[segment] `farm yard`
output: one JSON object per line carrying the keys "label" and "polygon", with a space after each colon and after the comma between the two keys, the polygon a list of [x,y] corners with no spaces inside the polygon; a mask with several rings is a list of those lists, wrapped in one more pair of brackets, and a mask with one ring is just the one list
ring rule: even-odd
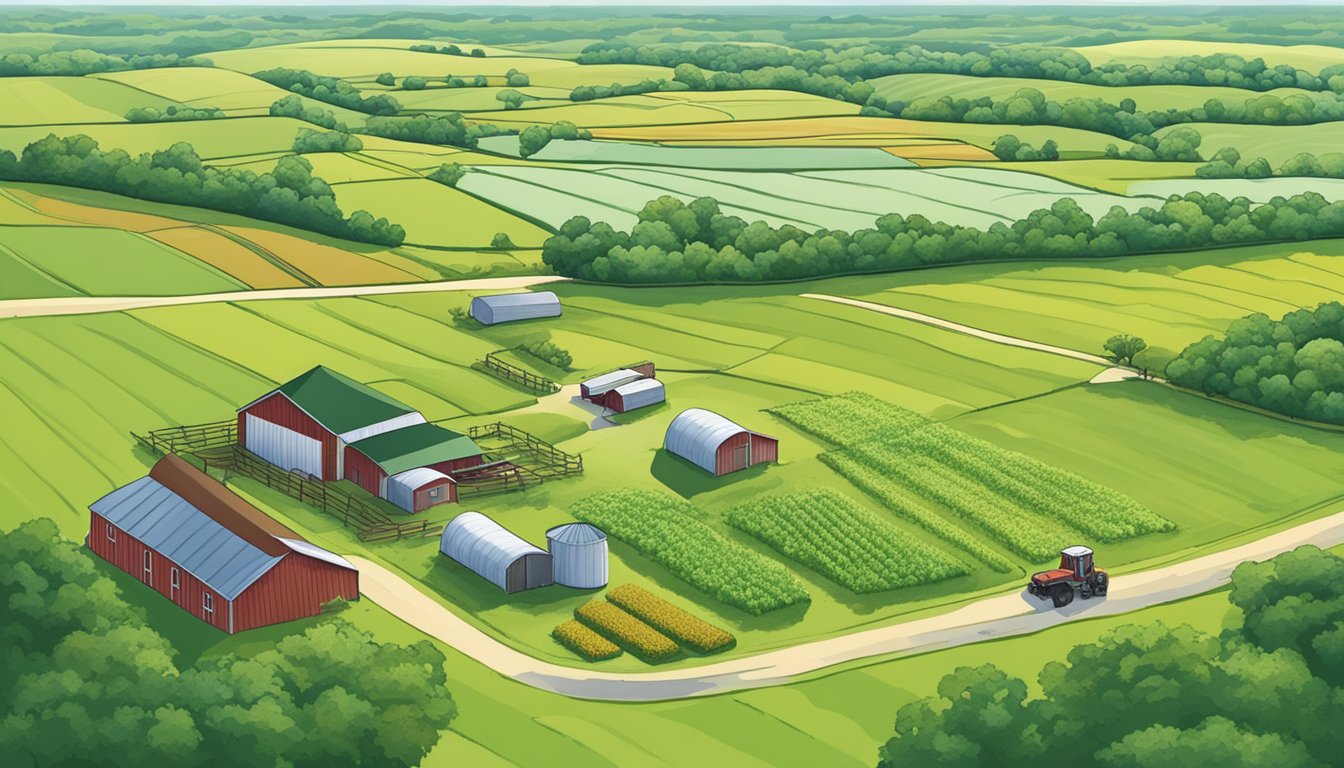
{"label": "farm yard", "polygon": [[[786,658],[809,642],[863,645],[863,634],[1007,603],[1071,544],[1095,548],[1098,565],[1121,580],[1265,539],[1338,512],[1342,427],[1182,387],[1166,366],[1196,341],[1233,336],[1258,352],[1236,379],[1273,363],[1292,373],[1285,386],[1344,393],[1321,343],[1343,337],[1324,321],[1296,357],[1256,333],[1259,313],[1303,329],[1305,310],[1344,297],[1344,162],[1337,128],[1344,31],[1324,13],[1307,29],[1274,11],[1146,17],[1099,9],[1013,20],[1009,14],[875,11],[871,18],[711,11],[693,18],[633,9],[601,18],[582,9],[410,13],[369,9],[273,16],[217,9],[102,25],[91,11],[1,11],[22,20],[1,33],[0,238],[0,532],[49,517],[65,543],[86,541],[91,503],[145,475],[170,445],[260,514],[318,550],[380,568],[410,598],[398,605],[365,598],[311,617],[225,637],[94,560],[184,665],[235,654],[240,660],[332,626],[440,653],[455,713],[406,765],[872,765],[901,706],[932,694],[953,668],[995,663],[1041,695],[1040,665],[1129,622],[1185,624],[1216,634],[1242,621],[1223,591],[1070,624],[1078,609],[1033,636],[945,649],[937,639],[818,670],[719,694],[727,665]],[[288,423],[282,447],[248,442],[240,409],[320,368],[400,415],[315,437]],[[622,679],[685,680],[685,700],[622,706]],[[443,535],[468,511],[491,522],[478,537],[492,561],[455,553]],[[551,692],[545,669],[593,677],[582,699]],[[698,424],[708,460],[679,444],[676,422]],[[591,398],[589,381],[633,368],[639,375]],[[316,441],[336,447],[315,465],[289,459]],[[406,616],[407,604],[436,615],[434,632]],[[99,305],[119,297],[155,299],[159,305]],[[1055,106],[1021,108],[1026,88]],[[492,669],[483,648],[518,666]],[[333,289],[302,298],[266,290]],[[192,445],[201,433],[238,442]]]}

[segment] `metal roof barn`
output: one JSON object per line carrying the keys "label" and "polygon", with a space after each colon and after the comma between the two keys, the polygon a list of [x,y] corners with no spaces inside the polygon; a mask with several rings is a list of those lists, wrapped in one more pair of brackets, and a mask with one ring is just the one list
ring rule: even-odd
{"label": "metal roof barn", "polygon": [[439,471],[425,467],[420,467],[389,476],[386,480],[385,499],[410,513],[414,513],[422,511],[430,506],[455,500],[455,481],[447,475]]}
{"label": "metal roof barn", "polygon": [[608,393],[605,398],[605,405],[615,411],[621,413],[657,404],[665,401],[666,395],[663,383],[655,379],[642,379],[615,388]]}
{"label": "metal roof barn", "polygon": [[90,505],[91,523],[87,544],[94,553],[145,583],[188,612],[228,633],[319,614],[323,604],[335,598],[358,599],[358,573],[346,559],[311,544],[181,458],[170,454],[156,463],[149,475],[115,490]]}
{"label": "metal roof barn", "polygon": [[645,378],[643,373],[629,369],[619,369],[587,380],[581,383],[581,397],[588,399],[597,398],[618,387]]}
{"label": "metal roof barn", "polygon": [[482,324],[489,325],[524,320],[560,316],[562,311],[559,299],[552,291],[526,292],[477,297],[472,300],[470,307],[470,314]]}
{"label": "metal roof barn", "polygon": [[474,456],[482,455],[482,449],[469,437],[434,424],[422,423],[379,434],[350,444],[351,448],[359,451],[372,460],[388,475],[394,475],[412,469]]}
{"label": "metal roof barn", "polygon": [[753,432],[718,414],[704,409],[694,408],[682,412],[670,423],[665,436],[665,449],[716,475],[722,475],[741,470],[756,464],[776,461],[778,456],[777,439]]}
{"label": "metal roof barn", "polygon": [[605,586],[608,581],[608,546],[606,534],[594,526],[584,523],[572,523],[555,527],[546,532],[552,562],[554,583],[569,587],[581,589],[595,589]]}
{"label": "metal roof barn", "polygon": [[527,589],[553,584],[551,557],[548,553],[522,539],[479,512],[469,511],[457,516],[446,526],[441,538],[440,551],[510,594]]}

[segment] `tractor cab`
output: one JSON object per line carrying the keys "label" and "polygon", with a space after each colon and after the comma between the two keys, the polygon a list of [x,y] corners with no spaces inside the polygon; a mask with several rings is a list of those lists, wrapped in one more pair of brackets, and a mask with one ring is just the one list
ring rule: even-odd
{"label": "tractor cab", "polygon": [[1093,563],[1093,552],[1090,548],[1083,546],[1072,546],[1061,551],[1061,560],[1059,568],[1069,572],[1071,581],[1086,581],[1093,575],[1094,568]]}

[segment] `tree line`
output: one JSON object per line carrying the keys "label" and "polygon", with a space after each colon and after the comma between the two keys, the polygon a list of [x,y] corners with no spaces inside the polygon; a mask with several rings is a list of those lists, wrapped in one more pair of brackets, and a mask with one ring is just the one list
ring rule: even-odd
{"label": "tree line", "polygon": [[200,66],[211,66],[211,61],[172,53],[162,54],[112,55],[85,49],[69,51],[53,51],[34,56],[21,53],[13,53],[0,56],[0,77],[37,76],[81,76],[104,72],[173,67]]}
{"label": "tree line", "polygon": [[0,748],[8,764],[20,768],[63,765],[148,766],[251,766],[356,764],[417,766],[457,714],[444,669],[445,656],[425,639],[408,646],[377,642],[344,620],[328,619],[264,645],[265,649],[245,656],[231,651],[189,660],[145,619],[143,611],[126,600],[118,586],[83,548],[62,539],[53,521],[41,518],[0,534],[0,601],[6,612],[0,627],[0,697],[7,704],[0,714]]}
{"label": "tree line", "polygon": [[1166,366],[1167,377],[1176,384],[1295,417],[1344,425],[1344,305],[1332,301],[1310,309],[1295,310],[1276,321],[1259,312],[1232,322],[1221,338],[1210,335],[1188,346]]}
{"label": "tree line", "polygon": [[1321,768],[1344,765],[1344,653],[1344,558],[1307,545],[1262,563],[1243,563],[1233,572],[1228,600],[1241,616],[1219,635],[1163,623],[1123,625],[1107,632],[1097,641],[1072,647],[1064,660],[1047,662],[1038,675],[1039,693],[1032,694],[1026,681],[990,665],[958,668],[939,682],[936,694],[907,704],[897,711],[894,736],[880,748],[879,768],[944,765],[966,768],[1013,768],[1054,763],[1061,754],[1101,768]]}
{"label": "tree line", "polygon": [[1267,178],[1272,176],[1299,177],[1344,178],[1344,153],[1326,153],[1319,155],[1308,153],[1299,153],[1289,158],[1275,168],[1264,157],[1244,158],[1238,150],[1232,147],[1226,147],[1216,152],[1211,161],[1197,168],[1196,175],[1203,178]]}
{"label": "tree line", "polygon": [[392,95],[382,94],[365,97],[359,89],[343,79],[318,75],[305,70],[288,68],[274,68],[252,74],[257,78],[276,86],[304,96],[345,108],[374,115],[394,115],[401,111],[401,104]]}
{"label": "tree line", "polygon": [[850,231],[823,229],[809,232],[792,225],[774,227],[763,221],[750,222],[722,212],[717,201],[706,196],[687,203],[668,195],[649,202],[638,212],[638,221],[628,233],[578,215],[568,220],[543,245],[542,260],[558,274],[596,282],[625,283],[750,282],[801,279],[989,260],[1092,258],[1257,243],[1344,236],[1344,201],[1331,203],[1313,191],[1256,205],[1246,198],[1191,192],[1132,213],[1118,206],[1096,220],[1068,197],[1010,224],[997,221],[986,229],[931,221],[920,215],[887,214],[877,219],[873,227]]}
{"label": "tree line", "polygon": [[405,238],[404,228],[361,210],[345,217],[329,184],[312,174],[312,165],[300,156],[281,157],[273,172],[258,174],[248,170],[206,167],[190,143],[178,142],[163,150],[132,156],[120,149],[103,151],[95,139],[83,134],[62,138],[51,135],[27,145],[18,156],[7,150],[0,151],[0,179],[46,183],[100,190],[151,201],[208,208],[284,224],[342,238],[391,246],[401,245]]}
{"label": "tree line", "polygon": [[186,121],[220,119],[226,116],[222,110],[214,107],[180,107],[176,105],[170,105],[165,109],[161,110],[156,107],[138,107],[128,110],[123,117],[130,123]]}
{"label": "tree line", "polygon": [[1149,64],[1107,63],[1093,66],[1085,56],[1069,48],[1021,46],[965,51],[931,50],[916,44],[875,44],[806,50],[769,46],[752,46],[730,43],[711,43],[694,48],[672,45],[633,46],[598,43],[586,47],[576,60],[582,64],[640,64],[669,67],[685,64],[722,73],[743,73],[756,70],[789,68],[803,73],[837,77],[851,82],[898,74],[945,74],[1042,79],[1108,86],[1149,85],[1193,85],[1224,86],[1260,91],[1289,87],[1344,93],[1344,64],[1329,65],[1316,74],[1286,65],[1269,66],[1260,58],[1245,58],[1234,54],[1184,55]]}

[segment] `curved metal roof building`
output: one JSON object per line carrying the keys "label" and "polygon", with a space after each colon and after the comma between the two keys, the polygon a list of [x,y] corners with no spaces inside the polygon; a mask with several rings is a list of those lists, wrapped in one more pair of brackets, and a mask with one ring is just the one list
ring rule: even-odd
{"label": "curved metal roof building", "polygon": [[550,291],[538,291],[475,297],[470,303],[470,314],[482,324],[490,325],[521,320],[560,316],[562,312],[561,304],[555,293]]}
{"label": "curved metal roof building", "polygon": [[551,557],[547,552],[527,542],[479,512],[469,511],[459,515],[449,522],[441,536],[440,551],[492,583],[509,593],[552,584]]}
{"label": "curved metal roof building", "polygon": [[754,432],[716,413],[701,408],[694,408],[681,412],[670,424],[666,433],[664,446],[667,450],[716,475],[721,475],[740,470],[755,464],[777,460],[777,440]]}

